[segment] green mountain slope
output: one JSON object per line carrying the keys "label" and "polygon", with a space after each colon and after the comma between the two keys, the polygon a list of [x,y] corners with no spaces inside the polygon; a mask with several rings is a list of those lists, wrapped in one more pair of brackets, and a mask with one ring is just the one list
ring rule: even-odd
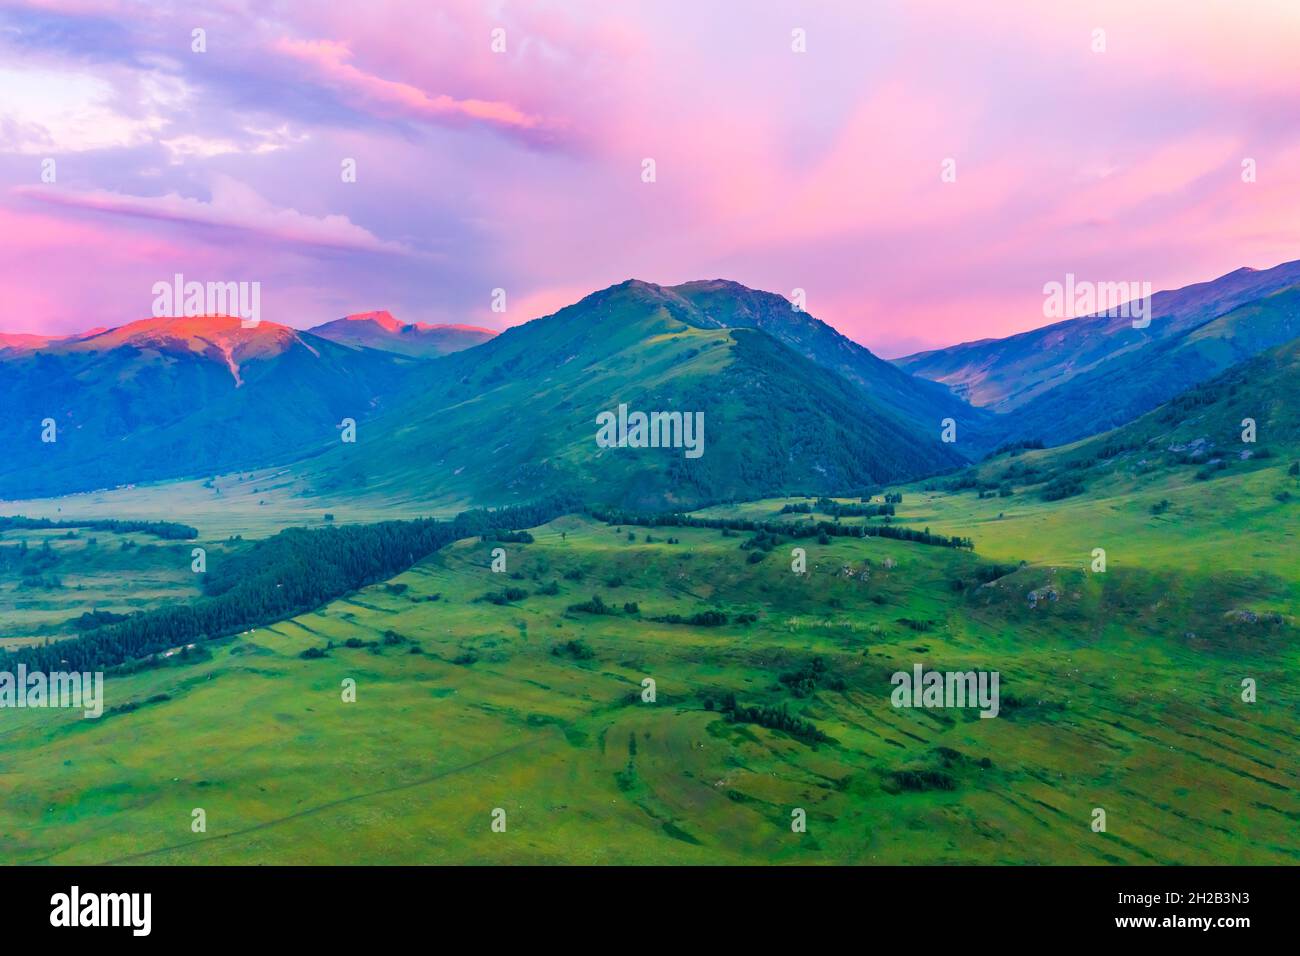
{"label": "green mountain slope", "polygon": [[[1086,564],[1097,546],[1111,551],[1111,559],[1214,574],[1230,571],[1287,582],[1293,605],[1275,604],[1271,609],[1293,614],[1300,605],[1300,414],[1291,397],[1300,393],[1300,338],[1262,354],[1181,395],[1128,425],[1063,447],[1003,453],[949,478],[926,482],[916,491],[927,496],[927,523],[942,533],[974,537],[982,554],[1002,558],[1038,550],[1054,563]],[[1246,418],[1255,421],[1255,442],[1242,441]]]}
{"label": "green mountain slope", "polygon": [[678,296],[696,310],[689,320],[706,327],[757,328],[863,390],[873,402],[915,428],[919,434],[938,435],[944,418],[952,418],[957,424],[961,442],[955,446],[960,453],[991,446],[994,434],[993,416],[957,397],[948,387],[902,371],[806,312],[794,310],[786,298],[772,293],[754,290],[727,280],[693,281],[661,290]]}
{"label": "green mountain slope", "polygon": [[[317,494],[381,491],[394,499],[445,494],[496,504],[529,499],[553,490],[572,490],[590,501],[659,508],[752,496],[782,489],[813,491],[864,487],[950,469],[963,461],[952,449],[914,430],[865,398],[862,391],[754,328],[723,329],[670,289],[629,281],[594,294],[553,315],[511,329],[474,350],[438,359],[422,371],[422,395],[360,429],[356,444],[339,444],[299,469]],[[596,445],[597,415],[622,404],[632,411],[703,412],[705,425],[703,456],[689,459],[682,448],[603,448]]]}
{"label": "green mountain slope", "polygon": [[[1057,471],[1144,474],[1162,470],[1211,467],[1211,477],[1229,469],[1247,469],[1300,453],[1300,413],[1294,398],[1300,394],[1300,339],[1296,339],[1239,364],[1210,381],[1190,388],[1155,410],[1122,427],[1059,449],[1027,454],[1024,459]],[[1255,422],[1255,442],[1243,442],[1244,420]],[[1222,338],[1210,338],[1210,343],[1222,343]]]}

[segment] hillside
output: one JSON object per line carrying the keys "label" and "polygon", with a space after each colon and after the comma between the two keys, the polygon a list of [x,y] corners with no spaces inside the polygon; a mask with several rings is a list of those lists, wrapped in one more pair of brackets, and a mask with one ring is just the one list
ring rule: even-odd
{"label": "hillside", "polygon": [[[1042,452],[1028,452],[1021,461],[1050,472],[1101,475],[1119,473],[1145,475],[1164,470],[1198,471],[1210,465],[1212,477],[1225,471],[1252,468],[1300,454],[1300,413],[1292,397],[1300,394],[1300,337],[1237,365],[1209,381],[1193,387],[1131,423],[1071,445]],[[1254,420],[1257,435],[1253,444],[1242,440],[1244,419]]]}
{"label": "hillside", "polygon": [[1182,334],[1147,344],[1141,351],[1113,359],[1028,402],[1006,417],[1013,436],[1048,439],[1052,444],[1067,442],[1130,422],[1187,389],[1204,382],[1271,347],[1300,337],[1300,285],[1244,305]]}
{"label": "hillside", "polygon": [[[632,280],[596,293],[553,315],[510,329],[480,347],[433,362],[418,397],[360,430],[357,445],[335,447],[298,470],[318,495],[382,491],[394,497],[451,493],[494,505],[529,499],[548,491],[569,490],[593,501],[641,507],[678,507],[775,491],[861,488],[950,469],[963,461],[952,449],[924,436],[865,398],[863,392],[755,328],[724,328],[675,291]],[[688,458],[682,449],[597,447],[596,416],[624,404],[631,410],[703,412],[706,446],[702,457]]]}
{"label": "hillside", "polygon": [[[1300,416],[1290,397],[1300,393],[1300,339],[1272,349],[1186,392],[1130,424],[1063,447],[1006,451],[956,475],[917,484],[909,493],[924,496],[923,520],[941,534],[973,536],[981,553],[999,559],[1036,552],[1052,563],[1088,564],[1093,548],[1106,547],[1112,562],[1211,574],[1237,573],[1273,583],[1288,598],[1267,606],[1290,615],[1300,604]],[[1256,442],[1242,442],[1243,419],[1255,419]]]}
{"label": "hillside", "polygon": [[341,344],[374,349],[415,357],[434,357],[448,354],[478,345],[498,334],[492,330],[466,325],[402,323],[385,310],[351,315],[316,326],[308,330],[312,334]]}
{"label": "hillside", "polygon": [[947,387],[903,371],[804,311],[795,311],[786,297],[745,287],[735,282],[720,279],[690,282],[660,289],[666,294],[677,296],[691,307],[683,320],[705,327],[757,328],[819,365],[833,372],[862,389],[874,404],[885,409],[923,435],[938,435],[943,419],[951,417],[957,422],[960,439],[954,448],[973,457],[993,440],[993,416],[956,397]]}
{"label": "hillside", "polygon": [[[359,351],[269,321],[245,330],[235,317],[149,319],[85,337],[50,342],[38,350],[0,352],[0,403],[7,411],[0,423],[0,440],[7,452],[0,464],[0,495],[10,497],[57,494],[170,477],[201,475],[288,458],[296,450],[323,442],[345,417],[364,419],[407,381],[406,359],[370,350]],[[45,419],[55,421],[54,442],[42,441]]]}

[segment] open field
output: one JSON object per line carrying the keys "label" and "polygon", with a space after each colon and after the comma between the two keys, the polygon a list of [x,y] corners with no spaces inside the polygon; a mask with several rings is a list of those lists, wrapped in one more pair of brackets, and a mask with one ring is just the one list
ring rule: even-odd
{"label": "open field", "polygon": [[[791,574],[789,541],[750,564],[743,535],[688,528],[620,529],[569,516],[536,531],[533,544],[509,544],[507,574],[489,571],[491,544],[463,540],[397,577],[295,619],[216,643],[211,659],[107,678],[107,706],[141,705],[87,721],[59,711],[7,711],[0,737],[0,835],[10,862],[107,863],[751,862],[886,863],[1295,863],[1300,856],[1300,771],[1294,758],[1300,716],[1295,623],[1247,622],[1229,612],[1286,602],[1275,581],[1236,573],[1184,574],[1117,563],[1105,576],[1080,571],[1083,560],[1046,565],[1021,537],[1030,565],[980,587],[984,556],[884,539],[805,539],[809,574]],[[1000,671],[1001,714],[892,708],[890,674],[913,666]],[[834,741],[817,743],[757,724],[725,721],[719,706],[728,693],[745,706],[783,704]],[[648,619],[711,609],[730,615],[725,626],[656,623]],[[596,594],[614,611],[600,616],[567,609]],[[480,599],[510,586],[529,594],[501,605]],[[1242,677],[1258,680],[1259,702],[1241,701]],[[1107,833],[1090,830],[1094,807],[1107,811]],[[207,833],[190,832],[194,808],[207,812]],[[793,809],[807,811],[807,833],[791,832]],[[506,810],[507,832],[491,831],[493,809]],[[344,679],[356,680],[356,703],[340,700]],[[656,702],[641,701],[643,678],[656,681]],[[334,642],[324,658],[298,656]],[[1056,594],[1029,607],[1027,593]]]}
{"label": "open field", "polygon": [[[1037,493],[1017,487],[1012,497],[979,498],[975,491],[926,491],[921,484],[905,486],[896,521],[911,527],[930,527],[935,533],[970,537],[980,555],[996,561],[1023,560],[1036,564],[1082,567],[1091,564],[1093,548],[1105,548],[1110,567],[1183,570],[1205,575],[1223,573],[1272,575],[1291,585],[1294,606],[1300,606],[1300,522],[1295,501],[1279,502],[1274,495],[1283,489],[1300,495],[1300,482],[1288,475],[1286,459],[1275,465],[1212,481],[1196,481],[1186,473],[1171,473],[1098,485],[1079,497],[1045,503]],[[705,509],[701,514],[773,519],[784,504],[807,499],[778,498]],[[1151,508],[1165,499],[1169,509],[1154,515]],[[845,518],[844,523],[857,523],[863,519]]]}
{"label": "open field", "polygon": [[[78,635],[71,621],[92,610],[124,614],[173,602],[187,602],[201,593],[191,570],[191,549],[196,542],[160,541],[149,534],[122,534],[83,529],[15,529],[0,532],[0,556],[14,558],[0,562],[0,620],[5,623],[0,635],[0,646],[9,648],[47,640],[59,640]],[[28,550],[25,560],[16,560],[24,542]]]}
{"label": "open field", "polygon": [[267,537],[288,526],[319,526],[328,512],[340,523],[362,523],[403,518],[451,516],[467,507],[463,500],[420,499],[415,488],[409,499],[369,497],[354,490],[338,497],[310,495],[308,486],[282,467],[220,475],[211,479],[158,482],[42,499],[0,501],[0,514],[57,519],[104,518],[155,520],[174,517],[198,528],[201,539],[214,540],[236,535],[248,538]]}

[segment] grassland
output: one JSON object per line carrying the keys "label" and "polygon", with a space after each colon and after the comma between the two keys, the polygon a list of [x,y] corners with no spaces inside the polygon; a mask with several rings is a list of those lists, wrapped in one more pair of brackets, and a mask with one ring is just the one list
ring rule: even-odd
{"label": "grassland", "polygon": [[[1105,548],[1109,566],[1188,571],[1198,576],[1222,573],[1267,575],[1291,584],[1294,607],[1300,604],[1300,481],[1287,474],[1289,457],[1268,466],[1213,481],[1196,481],[1190,469],[1098,482],[1085,495],[1045,503],[1036,490],[1017,485],[1012,496],[979,498],[975,491],[926,490],[921,483],[898,488],[906,496],[898,519],[913,527],[930,527],[935,533],[970,537],[981,555],[997,561],[1024,560],[1034,564],[1083,567],[1091,564],[1093,548]],[[702,514],[772,519],[784,504],[805,499],[778,498],[705,509]],[[1154,514],[1152,507],[1167,500],[1168,508]],[[1287,491],[1293,498],[1279,502],[1277,493]],[[1027,453],[1025,460],[1044,453]],[[863,520],[845,518],[845,524]]]}
{"label": "grassland", "polygon": [[173,602],[186,602],[200,594],[191,565],[192,542],[162,542],[148,534],[120,534],[80,529],[25,529],[0,532],[0,547],[12,555],[25,543],[40,574],[23,575],[23,566],[0,563],[0,619],[6,623],[0,634],[0,647],[10,648],[47,640],[60,640],[78,634],[71,621],[92,610],[124,614]]}
{"label": "grassland", "polygon": [[[107,679],[108,708],[139,704],[89,721],[61,711],[5,711],[0,729],[0,839],[8,863],[1295,863],[1300,856],[1298,647],[1287,540],[1238,536],[1238,547],[1260,550],[1269,570],[1214,562],[1233,551],[1229,533],[1184,569],[1170,534],[1212,543],[1238,519],[1215,512],[1229,485],[1205,500],[1185,491],[1183,522],[1146,526],[1145,498],[1091,496],[1051,505],[906,490],[897,521],[976,538],[978,555],[878,538],[807,539],[808,574],[792,574],[789,542],[751,564],[745,536],[697,529],[619,529],[570,515],[535,531],[533,544],[509,544],[507,573],[489,571],[491,544],[462,540],[397,577],[305,615],[214,644],[212,658]],[[894,709],[889,675],[917,663],[930,668],[999,670],[1003,705],[997,720],[962,711]],[[816,744],[761,725],[726,721],[718,705],[729,693],[744,705],[784,705],[834,740]],[[711,609],[730,615],[724,627],[667,624],[650,619]],[[1025,566],[982,586],[989,558],[1026,560]],[[595,594],[615,611],[597,616],[568,609]],[[1113,555],[1106,575],[1083,569],[1097,545]],[[496,604],[483,598],[511,586],[528,596]],[[770,518],[780,500],[733,508]],[[1258,702],[1241,701],[1242,677],[1258,681]],[[1107,811],[1107,832],[1091,831],[1093,808]],[[807,833],[791,832],[794,809],[807,811]],[[207,832],[191,832],[193,809],[205,809]],[[507,832],[492,832],[493,809],[506,810]],[[1283,621],[1244,613],[1286,607]],[[356,702],[341,700],[344,680],[356,680]],[[656,701],[641,700],[645,677],[656,681]]]}
{"label": "grassland", "polygon": [[420,496],[420,485],[412,484],[410,495],[369,496],[352,489],[345,495],[313,495],[311,485],[283,467],[223,474],[212,478],[140,484],[51,498],[0,501],[0,514],[57,519],[104,518],[155,520],[161,516],[179,516],[199,530],[201,540],[221,540],[236,534],[247,538],[268,537],[286,526],[320,526],[330,514],[340,523],[363,523],[415,517],[449,517],[467,508],[466,499]]}

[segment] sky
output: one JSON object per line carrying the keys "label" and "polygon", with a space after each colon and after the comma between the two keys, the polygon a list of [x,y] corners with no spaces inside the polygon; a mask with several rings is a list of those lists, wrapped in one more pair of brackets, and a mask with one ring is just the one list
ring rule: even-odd
{"label": "sky", "polygon": [[1294,0],[997,0],[808,0],[512,0],[385,2],[0,0],[0,332],[69,333],[148,317],[156,281],[259,281],[263,319],[305,328],[351,313],[387,308],[402,320],[504,327],[525,322],[629,277],[666,284],[721,277],[789,296],[802,288],[808,312],[886,357],[1045,325],[1043,284],[1065,280],[1148,282],[1160,290],[1300,257],[1300,5]]}

